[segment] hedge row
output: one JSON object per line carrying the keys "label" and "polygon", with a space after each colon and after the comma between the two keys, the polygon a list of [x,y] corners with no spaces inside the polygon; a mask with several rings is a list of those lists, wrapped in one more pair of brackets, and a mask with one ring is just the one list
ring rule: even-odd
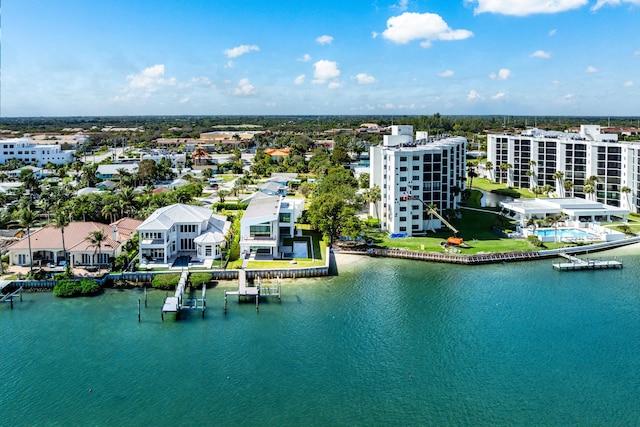
{"label": "hedge row", "polygon": [[84,279],[79,281],[69,280],[62,280],[57,282],[53,289],[53,295],[60,297],[66,297],[85,296],[97,294],[101,289],[99,284],[92,280]]}

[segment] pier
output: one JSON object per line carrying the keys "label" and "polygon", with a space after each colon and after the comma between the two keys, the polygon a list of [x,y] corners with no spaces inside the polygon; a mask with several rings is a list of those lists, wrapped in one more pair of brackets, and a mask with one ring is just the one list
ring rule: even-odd
{"label": "pier", "polygon": [[202,290],[202,296],[200,299],[196,298],[184,298],[187,282],[188,284],[189,271],[187,270],[182,272],[180,279],[175,291],[174,296],[168,296],[166,297],[162,308],[161,315],[163,322],[165,313],[176,313],[176,318],[178,318],[181,310],[202,310],[202,317],[204,318],[206,307],[206,284],[203,283]]}
{"label": "pier", "polygon": [[254,297],[255,299],[256,311],[259,311],[259,301],[261,296],[264,297],[277,296],[279,302],[281,302],[281,284],[279,276],[275,279],[276,281],[273,286],[266,286],[262,284],[261,276],[257,276],[255,280],[257,282],[256,286],[247,286],[247,275],[245,270],[238,270],[238,291],[225,291],[224,296],[224,314],[227,310],[227,297],[230,295],[234,295],[238,297],[238,302],[240,302],[241,298]]}
{"label": "pier", "polygon": [[596,260],[590,259],[584,260],[568,254],[566,253],[558,253],[559,256],[568,260],[570,262],[554,263],[553,268],[559,271],[589,270],[604,269],[610,269],[623,268],[623,262],[615,260]]}

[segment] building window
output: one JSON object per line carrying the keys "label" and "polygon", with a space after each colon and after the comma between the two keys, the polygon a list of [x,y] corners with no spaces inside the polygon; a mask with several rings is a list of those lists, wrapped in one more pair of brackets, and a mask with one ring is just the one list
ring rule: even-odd
{"label": "building window", "polygon": [[291,213],[280,213],[279,216],[279,222],[290,223],[291,221]]}
{"label": "building window", "polygon": [[406,206],[400,206],[399,210],[402,212],[405,212],[407,210]]}
{"label": "building window", "polygon": [[398,219],[402,222],[406,222],[406,217],[401,217]]}
{"label": "building window", "polygon": [[401,156],[400,159],[400,161],[407,161],[407,157],[405,156]]}
{"label": "building window", "polygon": [[269,224],[268,223],[264,223],[259,225],[250,226],[250,236],[253,237],[270,237],[271,233],[271,228]]}
{"label": "building window", "polygon": [[402,232],[406,232],[406,228],[405,226],[401,226],[400,228],[399,226],[399,230]]}

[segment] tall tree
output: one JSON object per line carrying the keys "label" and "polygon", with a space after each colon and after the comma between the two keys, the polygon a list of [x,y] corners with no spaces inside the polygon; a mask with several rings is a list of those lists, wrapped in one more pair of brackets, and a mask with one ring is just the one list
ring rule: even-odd
{"label": "tall tree", "polygon": [[33,263],[31,242],[30,231],[36,221],[36,214],[31,210],[32,209],[28,207],[19,211],[19,215],[18,220],[20,226],[26,229],[27,237],[28,241],[29,261],[29,265],[30,277],[33,273]]}
{"label": "tall tree", "polygon": [[106,240],[106,236],[103,230],[100,229],[90,232],[89,235],[84,239],[91,244],[89,246],[94,248],[94,264],[96,260],[95,258],[97,252],[97,258],[98,272],[100,272],[100,268],[101,266],[100,261],[101,255],[102,243]]}
{"label": "tall tree", "polygon": [[69,268],[69,262],[65,244],[65,239],[64,230],[66,226],[70,223],[70,216],[69,212],[64,209],[60,209],[55,212],[54,217],[54,226],[60,229],[61,233],[63,252],[66,267]]}

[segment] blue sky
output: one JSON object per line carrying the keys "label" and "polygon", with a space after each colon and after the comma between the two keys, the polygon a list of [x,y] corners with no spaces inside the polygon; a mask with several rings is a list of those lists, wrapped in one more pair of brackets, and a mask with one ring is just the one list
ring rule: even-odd
{"label": "blue sky", "polygon": [[410,114],[607,115],[640,116],[640,0],[328,0],[322,1],[172,0],[5,0],[2,9],[2,116],[136,115],[245,115]]}

